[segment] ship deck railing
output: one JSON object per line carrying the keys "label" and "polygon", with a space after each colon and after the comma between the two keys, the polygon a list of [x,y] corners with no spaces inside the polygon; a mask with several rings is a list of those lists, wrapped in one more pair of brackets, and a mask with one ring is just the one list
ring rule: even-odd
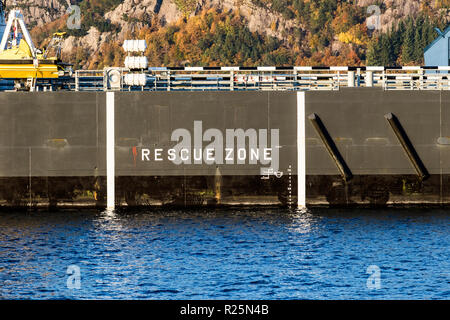
{"label": "ship deck railing", "polygon": [[[66,90],[81,91],[106,91],[110,90],[123,91],[321,91],[336,91],[343,88],[356,87],[376,87],[386,90],[450,90],[450,67],[446,66],[428,67],[414,66],[392,67],[378,67],[374,66],[360,67],[310,67],[299,66],[295,67],[160,67],[136,70],[132,70],[124,68],[106,68],[102,70],[78,70],[64,80]],[[40,78],[35,89],[39,92],[39,84],[44,82]],[[115,79],[111,78],[111,74],[115,74]]]}

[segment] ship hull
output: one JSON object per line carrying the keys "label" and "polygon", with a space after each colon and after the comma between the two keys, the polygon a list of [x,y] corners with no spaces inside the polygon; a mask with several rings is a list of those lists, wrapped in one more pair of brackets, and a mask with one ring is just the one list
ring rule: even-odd
{"label": "ship hull", "polygon": [[[44,93],[3,93],[0,97],[2,112],[0,118],[0,204],[6,207],[106,206],[108,195],[108,148],[108,134],[111,130],[108,112],[114,115],[113,145],[114,179],[115,199],[116,206],[197,206],[270,205],[296,207],[300,196],[305,195],[307,205],[351,206],[422,205],[450,206],[450,93],[442,91],[414,92],[407,91],[389,92],[378,89],[355,88],[331,92],[306,92],[302,101],[295,92],[116,92],[108,104],[107,93],[50,92]],[[389,114],[394,115],[409,143],[404,145],[389,121]],[[329,146],[319,128],[325,129],[333,145]],[[313,119],[320,119],[321,126],[316,126]],[[301,165],[302,153],[305,158],[305,166]]]}

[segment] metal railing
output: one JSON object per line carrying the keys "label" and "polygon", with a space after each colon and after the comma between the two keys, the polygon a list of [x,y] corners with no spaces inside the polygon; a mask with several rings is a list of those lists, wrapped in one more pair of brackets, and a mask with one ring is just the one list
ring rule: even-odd
{"label": "metal railing", "polygon": [[75,73],[75,91],[104,91],[104,79],[105,75],[103,70],[76,70]]}
{"label": "metal railing", "polygon": [[[331,91],[349,87],[377,87],[387,90],[450,90],[450,67],[351,67],[300,67],[188,67],[174,68],[150,68],[146,70],[131,70],[123,68],[108,68],[104,70],[79,70],[74,73],[75,91],[102,91],[107,90],[138,91],[299,91],[320,90]],[[108,79],[112,69],[117,69],[120,83]],[[126,75],[135,74],[139,79],[138,83],[127,83],[134,78]]]}

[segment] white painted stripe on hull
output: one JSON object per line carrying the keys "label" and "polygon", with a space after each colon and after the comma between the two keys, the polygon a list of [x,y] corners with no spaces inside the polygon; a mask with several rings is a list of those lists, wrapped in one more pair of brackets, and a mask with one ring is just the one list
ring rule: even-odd
{"label": "white painted stripe on hull", "polygon": [[115,101],[114,92],[106,92],[106,122],[107,144],[106,152],[107,160],[106,158],[107,166],[107,210],[115,210],[115,118],[114,120],[115,112]]}
{"label": "white painted stripe on hull", "polygon": [[302,209],[306,208],[306,156],[305,127],[305,92],[297,92],[297,178],[298,208]]}

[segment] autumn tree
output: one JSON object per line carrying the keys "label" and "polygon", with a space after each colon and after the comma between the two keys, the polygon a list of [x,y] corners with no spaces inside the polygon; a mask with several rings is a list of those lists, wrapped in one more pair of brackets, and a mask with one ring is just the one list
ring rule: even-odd
{"label": "autumn tree", "polygon": [[184,18],[187,19],[190,15],[191,13],[195,11],[197,3],[197,0],[174,0],[174,2],[179,10],[183,13]]}

